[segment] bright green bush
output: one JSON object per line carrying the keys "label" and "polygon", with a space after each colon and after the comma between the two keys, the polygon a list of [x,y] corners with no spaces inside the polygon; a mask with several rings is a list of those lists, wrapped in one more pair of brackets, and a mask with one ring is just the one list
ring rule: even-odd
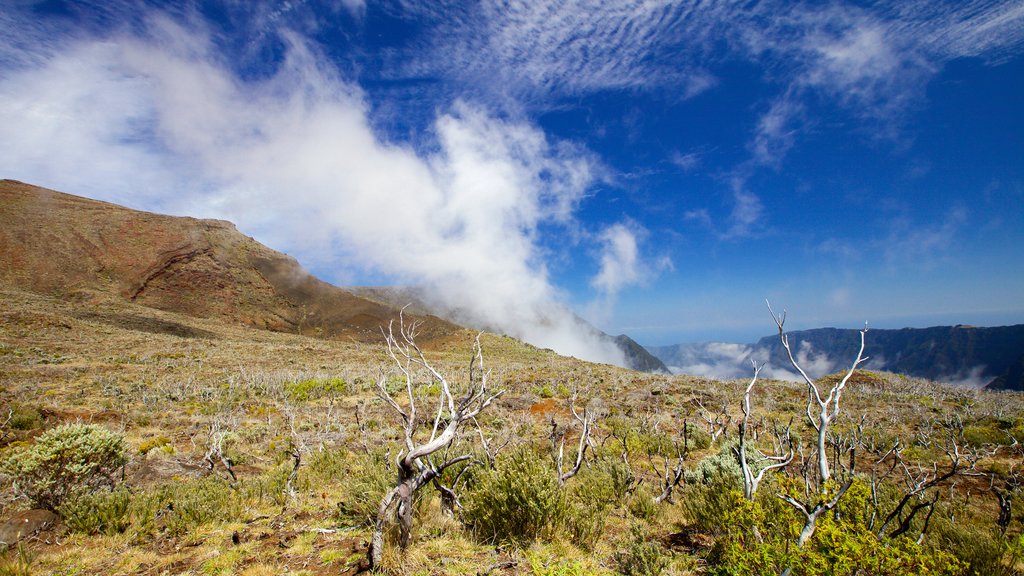
{"label": "bright green bush", "polygon": [[4,471],[14,477],[16,488],[29,498],[35,506],[55,511],[69,498],[90,492],[101,486],[113,487],[115,471],[127,462],[127,446],[122,436],[111,432],[97,425],[69,424],[50,429],[41,435],[32,446],[15,451],[3,464]]}
{"label": "bright green bush", "polygon": [[349,392],[350,388],[347,382],[341,378],[328,378],[326,379],[309,379],[293,382],[289,382],[285,384],[285,390],[293,401],[307,401],[340,394],[345,394]]}
{"label": "bright green bush", "polygon": [[[863,507],[869,494],[862,482],[855,482],[842,501],[850,513],[837,520],[830,514],[819,517],[814,535],[802,549],[795,547],[796,536],[804,519],[790,508],[779,507],[773,495],[765,494],[752,503],[737,494],[724,519],[725,530],[716,542],[709,559],[711,575],[750,576],[781,573],[789,566],[794,576],[852,576],[866,574],[877,576],[895,576],[908,574],[953,576],[964,573],[965,565],[948,552],[924,548],[908,537],[879,539],[864,523],[862,516],[851,512]],[[756,537],[754,531],[755,525],[763,537],[760,542]]]}
{"label": "bright green bush", "polygon": [[520,448],[498,462],[496,468],[481,476],[480,480],[472,488],[464,501],[466,521],[480,539],[490,542],[506,542],[522,545],[539,538],[551,537],[565,525],[568,509],[566,496],[549,461],[526,448]]}
{"label": "bright green bush", "polygon": [[156,438],[152,438],[143,442],[139,448],[139,454],[145,455],[150,451],[156,448],[162,448],[169,445],[171,441],[167,436],[161,436]]}
{"label": "bright green bush", "polygon": [[992,425],[974,425],[964,427],[963,432],[964,439],[969,446],[978,447],[989,445],[997,446],[1009,443],[1009,437],[1006,432]]}

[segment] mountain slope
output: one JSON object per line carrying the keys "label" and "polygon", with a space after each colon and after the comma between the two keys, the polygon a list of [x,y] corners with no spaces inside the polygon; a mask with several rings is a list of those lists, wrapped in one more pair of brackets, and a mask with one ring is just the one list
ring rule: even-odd
{"label": "mountain slope", "polygon": [[[321,281],[306,272],[295,259],[275,251],[240,233],[232,223],[147,213],[4,179],[0,184],[0,284],[44,294],[59,294],[81,298],[120,298],[154,308],[273,330],[375,342],[380,340],[379,328],[397,315],[395,309],[360,297]],[[425,341],[453,333],[460,328],[436,317],[423,316],[420,337]]]}
{"label": "mountain slope", "polygon": [[641,345],[625,334],[613,338],[614,342],[624,353],[628,367],[632,369],[645,372],[662,373],[669,374],[669,369],[662,361],[652,354]]}

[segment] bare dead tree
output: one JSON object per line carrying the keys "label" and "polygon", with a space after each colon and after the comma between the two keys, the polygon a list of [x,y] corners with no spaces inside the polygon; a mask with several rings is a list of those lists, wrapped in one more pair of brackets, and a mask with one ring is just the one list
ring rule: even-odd
{"label": "bare dead tree", "polygon": [[514,436],[512,431],[508,428],[503,428],[501,433],[497,436],[488,438],[478,420],[473,417],[473,421],[476,426],[481,445],[484,451],[488,466],[493,469],[495,467],[497,458],[501,451],[510,445]]}
{"label": "bare dead tree", "polygon": [[[490,405],[502,392],[492,393],[488,388],[488,373],[484,367],[479,334],[473,344],[473,353],[469,368],[469,382],[464,395],[457,397],[446,377],[430,363],[415,342],[417,323],[405,325],[404,314],[400,314],[398,335],[394,331],[394,321],[390,323],[387,332],[383,332],[389,355],[404,378],[404,401],[400,404],[387,389],[384,374],[377,381],[377,393],[400,417],[403,423],[404,441],[405,446],[397,458],[398,479],[396,485],[384,495],[379,505],[368,552],[369,566],[372,570],[380,565],[384,541],[384,530],[393,507],[397,504],[396,513],[400,528],[400,548],[405,549],[411,541],[414,493],[442,474],[445,469],[458,463],[470,460],[471,454],[452,456],[443,451],[451,447],[462,427]],[[419,419],[416,376],[423,370],[440,389],[429,437],[423,440],[416,437],[420,423]],[[443,452],[444,458],[436,462],[430,456]]]}
{"label": "bare dead tree", "polygon": [[13,419],[13,408],[9,408],[6,417],[2,423],[0,423],[0,446],[4,443],[10,435],[11,431],[8,426]]}
{"label": "bare dead tree", "polygon": [[571,414],[581,427],[580,435],[573,466],[568,470],[563,469],[565,438],[566,432],[562,431],[556,458],[556,465],[560,484],[564,484],[578,473],[584,461],[587,449],[593,447],[591,436],[592,430],[596,417],[585,404],[582,415],[576,409],[577,390],[574,389],[568,402]]}
{"label": "bare dead tree", "polygon": [[777,494],[778,497],[789,504],[801,513],[805,517],[805,522],[797,541],[797,546],[802,548],[813,534],[816,528],[817,519],[823,514],[834,508],[852,484],[853,478],[851,477],[841,485],[839,489],[833,497],[827,500],[822,498],[812,505],[805,504],[785,494]]}
{"label": "bare dead tree", "polygon": [[751,360],[754,373],[752,378],[745,390],[741,405],[743,420],[738,424],[739,438],[739,445],[734,450],[738,458],[743,475],[744,495],[747,500],[753,501],[758,487],[766,473],[788,466],[794,457],[793,446],[790,431],[792,422],[781,432],[776,428],[774,454],[767,455],[755,448],[753,457],[756,463],[764,465],[755,473],[752,468],[748,455],[747,444],[748,428],[750,417],[750,395],[764,364],[758,365],[755,360]]}
{"label": "bare dead tree", "polygon": [[697,415],[706,423],[710,435],[712,444],[720,437],[727,434],[727,430],[733,417],[728,413],[728,403],[723,401],[717,410],[712,411],[705,406],[699,397],[693,400],[698,409]]}
{"label": "bare dead tree", "polygon": [[221,428],[221,423],[219,419],[211,423],[210,430],[209,446],[203,460],[207,465],[210,472],[213,473],[216,465],[215,461],[220,462],[225,470],[229,480],[233,484],[237,483],[237,478],[233,469],[233,465],[230,459],[224,454],[223,447],[226,433]]}
{"label": "bare dead tree", "polygon": [[[868,330],[867,325],[860,332],[860,347],[857,355],[846,375],[837,383],[832,386],[827,395],[823,399],[819,387],[807,374],[797,361],[791,348],[788,336],[784,329],[786,310],[777,316],[772,309],[770,303],[766,300],[768,308],[778,328],[781,343],[787,354],[791,364],[807,384],[809,397],[806,411],[808,420],[817,433],[817,444],[820,481],[823,485],[831,476],[828,456],[826,450],[828,430],[829,426],[839,414],[841,396],[846,385],[859,365],[869,359],[863,356],[865,345],[865,337]],[[816,404],[817,414],[812,414],[812,409]]]}
{"label": "bare dead tree", "polygon": [[[879,539],[895,537],[907,533],[914,518],[921,510],[928,509],[928,516],[930,517],[935,501],[921,503],[923,497],[927,491],[963,473],[964,458],[954,432],[950,432],[946,453],[950,462],[949,469],[940,471],[937,463],[933,463],[931,467],[918,466],[913,471],[897,450],[893,452],[899,468],[904,474],[905,491],[899,502],[886,516],[876,533]],[[893,522],[897,522],[897,527],[887,533],[887,529]],[[923,538],[927,528],[927,523],[919,538]]]}
{"label": "bare dead tree", "polygon": [[[867,505],[871,511],[867,528],[872,529],[879,514],[879,496],[878,489],[886,479],[890,477],[899,467],[901,460],[900,454],[901,448],[900,442],[897,438],[891,447],[886,450],[876,459],[871,468],[870,485],[870,499]],[[876,454],[882,450],[875,445],[871,445],[868,450]]]}
{"label": "bare dead tree", "polygon": [[654,454],[649,448],[648,453],[648,458],[651,466],[655,473],[661,477],[662,492],[653,498],[654,503],[667,502],[671,503],[674,490],[683,482],[684,474],[684,463],[688,456],[689,448],[689,423],[684,419],[680,434],[681,442],[677,439],[671,442],[674,459],[673,463],[669,455],[662,456],[662,464],[660,468],[655,462]]}
{"label": "bare dead tree", "polygon": [[[444,472],[452,468],[446,468],[433,478],[431,482],[440,495],[441,507],[442,513],[449,517],[454,517],[457,509],[462,510],[462,505],[458,495],[459,484],[466,478],[466,473],[473,465],[481,465],[482,461],[471,459],[466,459],[464,464],[450,481],[443,481]],[[446,448],[442,460],[448,460],[448,454],[454,446],[454,443]],[[428,457],[428,463],[432,461],[432,457]]]}
{"label": "bare dead tree", "polygon": [[1003,478],[1003,487],[996,486],[996,474],[991,474],[990,486],[989,490],[996,495],[999,509],[996,523],[1002,534],[1005,534],[1011,522],[1012,516],[1012,501],[1022,484],[1020,474],[1014,470],[1016,463],[1012,463],[1007,473]]}
{"label": "bare dead tree", "polygon": [[288,421],[290,433],[290,439],[289,454],[292,458],[293,466],[288,476],[284,490],[284,501],[282,504],[282,513],[287,506],[289,499],[295,498],[296,494],[294,486],[298,476],[298,471],[301,465],[303,452],[307,451],[303,438],[296,425],[296,418],[295,409],[286,403],[285,406],[285,411]]}
{"label": "bare dead tree", "polygon": [[361,448],[366,456],[372,456],[367,439],[369,435],[365,420],[365,404],[361,401],[357,403],[355,411],[355,418],[357,426],[360,432],[361,444]]}

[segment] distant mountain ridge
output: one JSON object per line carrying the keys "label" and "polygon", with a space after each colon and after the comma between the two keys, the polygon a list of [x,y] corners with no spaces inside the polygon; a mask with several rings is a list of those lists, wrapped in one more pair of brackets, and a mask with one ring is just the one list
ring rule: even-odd
{"label": "distant mountain ridge", "polygon": [[[871,358],[865,367],[939,381],[954,382],[970,381],[997,390],[1024,390],[1024,325],[993,327],[978,327],[958,325],[925,328],[872,329],[867,333],[865,354]],[[703,343],[649,348],[650,352],[678,371],[687,367],[694,371],[718,369],[724,373],[727,363],[743,363],[749,358],[755,358],[785,369],[790,364],[777,336],[767,336],[752,344]],[[846,368],[855,356],[860,342],[858,329],[822,328],[789,332],[791,346],[795,352],[803,351],[811,358],[817,358],[822,365],[835,369]]]}

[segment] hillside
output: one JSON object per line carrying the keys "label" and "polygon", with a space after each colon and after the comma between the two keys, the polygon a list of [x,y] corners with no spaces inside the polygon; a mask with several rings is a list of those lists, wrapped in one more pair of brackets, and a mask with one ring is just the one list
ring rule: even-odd
{"label": "hillside", "polygon": [[[379,328],[397,315],[395,309],[360,297],[321,281],[307,273],[295,259],[275,251],[240,233],[232,223],[147,213],[4,179],[0,184],[0,285],[42,294],[58,294],[82,300],[113,297],[146,306],[202,318],[212,318],[275,331],[375,342],[380,340]],[[425,341],[455,333],[458,327],[432,316],[422,316],[421,338]]]}
{"label": "hillside", "polygon": [[[989,385],[991,389],[1024,390],[1024,377],[1020,368],[1024,363],[1024,325],[998,327],[947,326],[918,329],[871,329],[867,335],[865,353],[870,359],[868,364],[870,368],[938,381],[969,384],[977,386]],[[729,373],[731,367],[741,367],[746,370],[747,358],[755,357],[769,362],[773,366],[788,367],[788,360],[776,334],[746,345],[717,343],[693,344],[650,348],[651,352],[667,364],[684,370]],[[822,365],[831,371],[844,367],[856,354],[860,342],[858,329],[823,328],[788,332],[793,352],[804,350],[806,354],[819,358]]]}
{"label": "hillside", "polygon": [[[314,575],[369,573],[372,542],[380,543],[377,575],[490,574],[495,576],[773,574],[864,574],[863,558],[873,559],[867,573],[894,576],[915,573],[1009,576],[1024,572],[1021,514],[1005,505],[1023,486],[1024,396],[953,387],[887,373],[861,371],[847,385],[820,458],[805,384],[762,378],[742,405],[747,382],[641,372],[565,357],[502,335],[473,332],[433,318],[416,302],[408,311],[434,326],[421,355],[360,330],[395,313],[393,307],[317,282],[290,259],[247,238],[225,223],[148,214],[4,181],[0,248],[0,574],[102,574],[133,576],[165,574]],[[814,536],[799,542],[807,518],[781,496],[813,506],[832,498],[841,514],[821,514]],[[777,462],[750,496],[737,454],[746,449],[750,462]],[[82,480],[89,467],[65,465],[85,453],[104,466],[102,475]],[[87,432],[91,442],[54,442],[60,434]],[[822,457],[834,473],[828,481],[819,473]],[[333,317],[324,309],[347,302]],[[839,354],[843,335],[831,334]]]}

